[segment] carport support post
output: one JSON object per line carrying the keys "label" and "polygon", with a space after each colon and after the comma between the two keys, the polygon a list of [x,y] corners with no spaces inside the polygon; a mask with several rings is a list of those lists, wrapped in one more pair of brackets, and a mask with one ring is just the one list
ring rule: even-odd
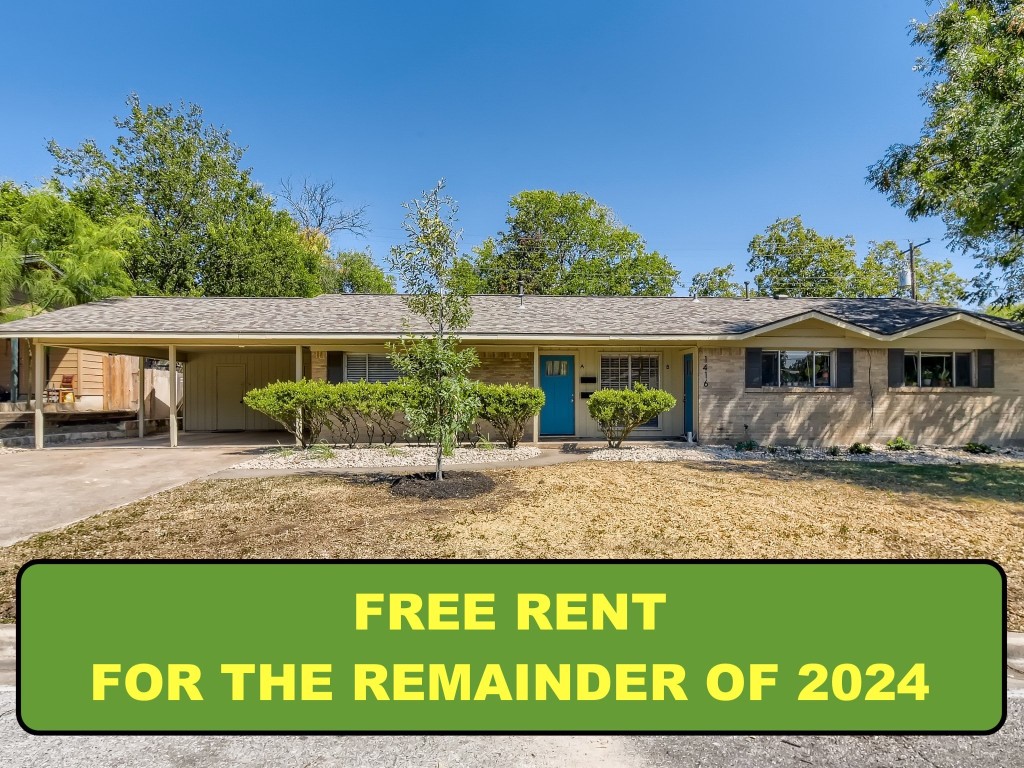
{"label": "carport support post", "polygon": [[[298,382],[303,379],[303,349],[301,345],[295,345],[295,381]],[[302,431],[301,412],[296,418],[296,435],[295,442],[296,446],[301,446],[301,435]]]}
{"label": "carport support post", "polygon": [[177,401],[177,353],[175,345],[169,345],[169,379],[170,447],[178,447]]}
{"label": "carport support post", "polygon": [[139,439],[145,437],[145,420],[146,416],[145,405],[146,388],[145,385],[145,358],[140,355],[138,370],[138,406],[137,410],[138,430]]}
{"label": "carport support post", "polygon": [[35,347],[34,370],[34,392],[35,396],[34,409],[34,449],[42,449],[44,445],[44,417],[43,408],[45,396],[45,361],[46,349],[44,345],[36,342]]}

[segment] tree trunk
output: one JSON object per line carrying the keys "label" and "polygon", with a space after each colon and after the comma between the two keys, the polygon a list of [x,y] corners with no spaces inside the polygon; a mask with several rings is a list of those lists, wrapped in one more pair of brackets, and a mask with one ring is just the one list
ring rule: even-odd
{"label": "tree trunk", "polygon": [[436,449],[436,459],[435,480],[439,481],[443,480],[442,460],[443,456],[443,448],[442,441],[439,440]]}

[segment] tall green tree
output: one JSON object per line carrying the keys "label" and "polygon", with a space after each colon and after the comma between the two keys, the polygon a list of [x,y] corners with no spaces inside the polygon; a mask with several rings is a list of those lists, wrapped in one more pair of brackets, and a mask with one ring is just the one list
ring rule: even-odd
{"label": "tall green tree", "polygon": [[0,314],[13,320],[12,305],[18,304],[18,314],[35,313],[132,292],[132,284],[124,268],[126,250],[137,240],[138,222],[131,217],[111,219],[101,224],[94,222],[78,207],[64,198],[52,187],[26,191],[11,183],[2,183],[0,187]]}
{"label": "tall green tree", "polygon": [[394,294],[396,290],[396,280],[382,270],[368,251],[340,251],[325,262],[325,271],[323,281],[325,291],[331,293],[388,294]]}
{"label": "tall green tree", "polygon": [[749,255],[748,268],[753,275],[757,291],[763,295],[782,294],[794,296],[845,296],[856,295],[856,288],[850,281],[857,271],[857,264],[854,238],[850,236],[843,237],[823,236],[813,229],[805,226],[800,215],[785,219],[779,219],[753,238],[748,246]]}
{"label": "tall green tree", "polygon": [[612,210],[592,198],[575,192],[559,193],[549,190],[522,191],[511,199],[506,230],[475,249],[480,291],[490,293],[516,293],[521,282],[526,293],[564,295],[671,295],[679,274],[664,256],[655,251],[647,251],[643,237],[617,221]]}
{"label": "tall green tree", "polygon": [[325,251],[319,240],[303,237],[296,221],[286,212],[275,210],[273,198],[251,179],[251,170],[242,166],[244,149],[233,142],[227,129],[207,124],[200,106],[182,103],[180,107],[143,105],[135,93],[127,99],[128,115],[114,120],[120,136],[106,151],[91,139],[74,148],[63,147],[51,140],[48,149],[56,161],[55,176],[69,188],[70,199],[96,221],[104,222],[132,215],[145,219],[138,240],[128,248],[127,269],[138,292],[179,295],[317,295]]}
{"label": "tall green tree", "polygon": [[[894,296],[900,293],[901,276],[908,265],[908,258],[894,240],[879,242],[870,242],[868,251],[854,279],[856,295],[873,296]],[[966,300],[968,283],[956,273],[950,260],[932,260],[918,253],[914,259],[918,300],[950,306],[955,306]]]}
{"label": "tall green tree", "polygon": [[717,266],[705,272],[696,273],[691,280],[689,295],[696,297],[740,297],[743,293],[743,287],[735,279],[735,265],[731,263],[724,266]]}
{"label": "tall green tree", "polygon": [[[804,224],[800,216],[777,220],[747,246],[750,254],[748,268],[753,275],[757,291],[763,295],[782,294],[805,297],[879,297],[900,295],[901,276],[908,262],[896,241],[872,242],[863,261],[858,263],[855,238],[849,235],[841,237],[823,235]],[[965,298],[966,282],[956,274],[950,260],[932,261],[918,254],[915,265],[919,300],[955,306]]]}
{"label": "tall green tree", "polygon": [[914,144],[894,144],[869,172],[868,181],[913,219],[935,215],[942,216],[950,244],[976,256],[981,271],[973,283],[975,300],[993,297],[997,305],[1009,305],[1024,299],[1024,4],[1007,0],[945,0],[926,22],[912,22],[913,43],[925,49],[917,67],[927,79],[921,97],[929,113]]}
{"label": "tall green tree", "polygon": [[407,241],[391,249],[388,265],[399,276],[406,292],[404,300],[408,308],[426,322],[430,332],[405,334],[392,351],[391,360],[413,385],[413,395],[405,413],[412,432],[431,441],[435,446],[435,480],[443,480],[443,460],[456,446],[459,434],[468,431],[478,415],[480,405],[468,372],[479,363],[474,349],[461,349],[459,331],[467,326],[471,318],[470,300],[458,278],[460,259],[458,244],[462,232],[456,228],[458,204],[444,193],[445,184],[442,178],[432,190],[404,205],[407,212],[403,225]]}

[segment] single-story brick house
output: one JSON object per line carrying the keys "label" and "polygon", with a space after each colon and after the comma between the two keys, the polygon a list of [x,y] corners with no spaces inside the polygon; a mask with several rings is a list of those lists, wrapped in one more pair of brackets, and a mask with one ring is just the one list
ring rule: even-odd
{"label": "single-story brick house", "polygon": [[[534,384],[544,389],[548,401],[526,438],[599,438],[599,433],[586,408],[588,395],[602,388],[622,388],[639,381],[675,394],[677,406],[634,434],[638,437],[678,438],[689,433],[703,442],[733,442],[747,438],[778,444],[841,444],[886,440],[898,434],[919,443],[960,444],[970,441],[1004,444],[1024,442],[1024,324],[971,311],[896,299],[492,296],[473,296],[473,318],[462,339],[477,350],[481,363],[476,375],[484,381]],[[0,338],[29,337],[39,347],[79,348],[164,359],[184,365],[184,430],[266,430],[275,425],[240,402],[246,390],[272,382],[301,376],[330,380],[388,380],[394,376],[385,347],[405,330],[423,327],[398,295],[325,295],[314,298],[180,298],[144,297],[104,300],[0,325]]]}

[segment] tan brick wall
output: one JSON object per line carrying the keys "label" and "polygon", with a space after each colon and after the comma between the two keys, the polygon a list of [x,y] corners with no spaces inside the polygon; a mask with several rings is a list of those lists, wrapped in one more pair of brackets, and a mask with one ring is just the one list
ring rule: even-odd
{"label": "tan brick wall", "polygon": [[852,390],[797,391],[745,390],[745,350],[741,348],[701,349],[700,355],[708,357],[708,387],[699,387],[699,435],[703,442],[735,442],[748,437],[764,444],[848,445],[854,442],[883,442],[900,435],[915,443],[961,445],[969,440],[997,445],[1024,442],[1024,351],[997,349],[995,353],[996,375],[994,389],[951,389],[938,392],[915,391],[888,387],[887,349],[856,349],[854,354],[855,376]]}
{"label": "tan brick wall", "polygon": [[505,352],[488,351],[477,353],[480,360],[480,366],[471,373],[471,377],[487,383],[500,384],[506,383],[532,385],[534,380],[533,369],[533,355],[529,352],[519,352],[515,351]]}

